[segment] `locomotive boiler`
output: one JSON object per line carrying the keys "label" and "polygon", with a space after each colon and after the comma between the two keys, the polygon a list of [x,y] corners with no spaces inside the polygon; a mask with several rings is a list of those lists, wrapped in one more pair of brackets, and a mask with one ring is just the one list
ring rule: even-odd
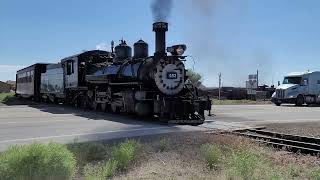
{"label": "locomotive boiler", "polygon": [[[98,50],[90,51],[62,59],[60,64],[54,65],[47,65],[47,71],[42,73],[40,89],[41,98],[57,102],[61,101],[85,108],[100,109],[104,111],[110,110],[111,112],[118,113],[123,112],[131,114],[136,114],[140,116],[152,116],[168,122],[187,124],[203,124],[205,117],[204,111],[212,109],[210,101],[206,98],[198,96],[196,87],[189,83],[184,63],[187,57],[183,55],[187,47],[183,44],[176,45],[166,48],[166,31],[168,31],[168,23],[164,22],[157,22],[153,24],[153,30],[155,33],[155,52],[150,57],[148,51],[148,44],[141,39],[133,45],[133,56],[131,47],[127,45],[126,41],[121,40],[120,44],[114,47],[113,42],[111,52]],[[58,78],[63,80],[63,93],[61,93],[61,81],[56,81],[50,80],[50,77]],[[59,86],[59,90],[53,88]],[[55,67],[59,69],[52,69]]]}

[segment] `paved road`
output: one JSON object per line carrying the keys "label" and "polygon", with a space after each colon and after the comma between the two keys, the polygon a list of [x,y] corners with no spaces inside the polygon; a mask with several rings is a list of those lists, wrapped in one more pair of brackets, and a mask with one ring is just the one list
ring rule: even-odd
{"label": "paved road", "polygon": [[309,122],[320,122],[320,107],[306,107],[284,106],[278,107],[271,105],[228,105],[214,106],[214,116],[209,117],[205,124],[199,127],[175,125],[175,126],[162,125],[158,122],[147,121],[136,118],[120,115],[113,115],[105,113],[93,112],[88,112],[67,107],[61,106],[35,105],[26,106],[22,105],[19,106],[0,106],[0,150],[4,149],[10,145],[30,143],[35,141],[40,142],[48,142],[53,141],[63,143],[71,142],[76,140],[78,142],[127,137],[175,132],[203,130],[206,128],[219,129],[233,129],[247,127],[251,127],[257,125],[272,123]]}
{"label": "paved road", "polygon": [[279,107],[274,105],[227,105],[214,106],[214,112],[215,116],[208,119],[214,119],[212,120],[208,120],[205,126],[209,127],[213,127],[221,124],[221,126],[226,126],[226,130],[228,126],[241,127],[248,127],[274,123],[288,123],[311,122],[315,122],[320,124],[320,107],[297,107],[293,105],[284,105]]}
{"label": "paved road", "polygon": [[115,115],[99,112],[87,112],[68,107],[58,106],[37,105],[29,106],[21,105],[23,106],[0,106],[0,150],[4,149],[10,145],[15,144],[22,144],[34,142],[48,142],[53,141],[62,143],[66,143],[75,141],[79,142],[100,140],[105,139],[112,139],[124,137],[128,137],[172,132],[202,130],[203,128],[191,126],[174,126],[162,125],[158,122],[154,122],[121,115]]}

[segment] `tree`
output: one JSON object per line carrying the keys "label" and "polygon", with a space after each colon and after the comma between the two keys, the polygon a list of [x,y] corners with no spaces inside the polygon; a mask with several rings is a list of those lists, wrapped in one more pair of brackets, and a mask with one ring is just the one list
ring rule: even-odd
{"label": "tree", "polygon": [[199,87],[197,86],[201,85],[202,81],[202,76],[198,73],[194,72],[192,69],[187,69],[186,76],[187,74],[188,78],[194,86]]}

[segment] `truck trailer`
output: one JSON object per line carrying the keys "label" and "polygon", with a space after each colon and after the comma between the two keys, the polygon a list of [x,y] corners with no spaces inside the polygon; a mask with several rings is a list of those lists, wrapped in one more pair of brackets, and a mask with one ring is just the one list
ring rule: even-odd
{"label": "truck trailer", "polygon": [[301,106],[304,104],[310,105],[311,104],[320,104],[320,71],[310,71],[306,72],[298,73],[299,72],[290,73],[284,77],[283,83],[277,87],[275,92],[273,93],[271,101],[276,105],[279,106],[284,103],[293,104],[298,105],[296,106]]}

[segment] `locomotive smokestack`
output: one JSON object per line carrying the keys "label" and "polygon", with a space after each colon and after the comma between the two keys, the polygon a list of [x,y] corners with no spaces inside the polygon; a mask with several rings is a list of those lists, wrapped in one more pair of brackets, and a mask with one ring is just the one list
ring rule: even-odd
{"label": "locomotive smokestack", "polygon": [[166,39],[165,35],[167,30],[168,32],[168,23],[164,22],[156,22],[154,23],[153,24],[153,30],[155,33],[155,55],[159,55],[161,56],[165,55],[166,51]]}

